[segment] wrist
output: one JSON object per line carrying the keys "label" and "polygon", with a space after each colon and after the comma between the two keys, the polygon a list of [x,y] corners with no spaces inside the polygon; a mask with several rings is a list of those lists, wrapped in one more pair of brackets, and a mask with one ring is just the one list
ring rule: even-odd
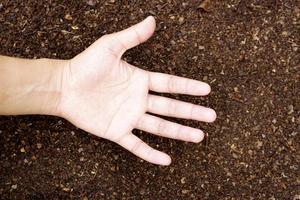
{"label": "wrist", "polygon": [[0,56],[0,110],[0,115],[15,115],[36,114],[55,115],[59,115],[59,106],[62,93],[63,78],[65,66],[67,65],[68,61],[64,60],[42,59],[35,59],[37,60],[14,58],[4,56]]}
{"label": "wrist", "polygon": [[63,86],[65,78],[65,72],[64,72],[68,66],[68,60],[62,60],[48,59],[44,58],[39,60],[41,67],[43,67],[45,76],[41,80],[41,86],[42,86],[39,91],[36,91],[38,96],[40,106],[38,115],[39,114],[51,115],[56,116],[61,116],[61,108],[60,108],[62,96],[63,96]]}

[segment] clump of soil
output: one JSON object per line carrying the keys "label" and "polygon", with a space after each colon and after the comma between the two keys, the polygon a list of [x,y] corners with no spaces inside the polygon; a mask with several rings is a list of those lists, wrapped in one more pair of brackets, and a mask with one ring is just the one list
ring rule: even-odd
{"label": "clump of soil", "polygon": [[175,120],[186,125],[202,128],[209,136],[202,144],[193,144],[157,137],[138,131],[134,132],[151,145],[170,154],[174,160],[170,167],[159,167],[143,161],[113,143],[90,135],[78,129],[62,119],[44,116],[0,117],[0,199],[159,199],[298,199],[300,194],[300,177],[299,173],[300,153],[300,88],[300,2],[296,0],[230,0],[210,1],[209,13],[199,7],[201,0],[182,1],[178,0],[128,1],[67,1],[1,0],[0,5],[0,54],[19,57],[34,58],[42,57],[68,59],[79,53],[102,35],[120,30],[137,22],[149,15],[155,15],[158,24],[155,36],[148,42],[126,53],[125,57],[127,61],[144,69],[174,74],[206,81],[212,85],[213,91],[209,98],[202,98],[186,96],[171,96],[184,100],[215,108],[218,114],[218,121],[210,125],[193,121]]}

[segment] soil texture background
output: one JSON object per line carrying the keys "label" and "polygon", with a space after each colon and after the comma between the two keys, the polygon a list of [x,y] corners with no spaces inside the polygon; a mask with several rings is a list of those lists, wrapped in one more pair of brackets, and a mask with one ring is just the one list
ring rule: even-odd
{"label": "soil texture background", "polygon": [[171,155],[173,163],[168,167],[155,166],[139,159],[124,149],[109,141],[95,137],[75,127],[63,119],[46,116],[12,116],[0,117],[0,199],[204,199],[300,199],[300,40],[300,0],[211,0],[207,11],[199,7],[201,0],[155,0],[151,1],[125,0],[100,0],[96,2],[80,0],[72,1],[60,0],[37,1],[33,0],[0,0],[0,54],[4,55],[27,58],[46,58],[69,59],[78,54],[104,34],[121,30],[142,20],[149,15],[153,15],[157,20],[157,29],[155,35],[146,43],[127,52],[124,59],[133,64],[147,70],[173,74],[205,81],[211,84],[213,90],[210,96],[204,98],[176,95],[169,95],[172,97],[214,108],[219,116],[214,124],[208,124],[185,120],[172,119],[183,124],[203,129],[208,136],[200,145],[158,137],[136,130],[135,133],[150,145]]}

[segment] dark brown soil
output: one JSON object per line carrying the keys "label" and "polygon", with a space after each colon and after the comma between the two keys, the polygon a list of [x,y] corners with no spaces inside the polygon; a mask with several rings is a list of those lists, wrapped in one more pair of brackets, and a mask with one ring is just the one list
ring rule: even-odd
{"label": "dark brown soil", "polygon": [[190,121],[178,120],[180,123],[204,129],[209,135],[205,142],[197,145],[153,136],[136,130],[137,135],[153,146],[172,155],[173,163],[167,167],[159,167],[140,160],[112,142],[97,138],[76,128],[63,119],[44,116],[0,117],[0,199],[202,199],[299,199],[300,191],[300,54],[300,0],[211,0],[210,13],[198,8],[202,0],[191,0],[187,1],[173,0],[133,1],[100,0],[93,6],[88,5],[84,0],[72,1],[51,0],[47,1],[25,0],[0,0],[0,54],[29,58],[42,57],[67,59],[72,57],[83,50],[103,34],[121,30],[151,15],[156,17],[158,25],[156,34],[149,42],[128,52],[124,59],[144,69],[174,74],[206,81],[212,84],[213,91],[209,98],[201,98],[185,96],[172,96],[180,99],[213,107],[218,112],[218,120],[212,125]]}

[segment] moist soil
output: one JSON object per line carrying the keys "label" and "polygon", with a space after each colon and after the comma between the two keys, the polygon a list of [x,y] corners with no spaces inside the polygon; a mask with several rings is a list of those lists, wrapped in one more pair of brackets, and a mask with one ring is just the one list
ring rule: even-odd
{"label": "moist soil", "polygon": [[150,14],[157,19],[157,30],[153,38],[146,43],[127,52],[124,57],[130,63],[147,70],[173,74],[205,81],[211,84],[213,90],[210,96],[206,98],[177,95],[168,95],[171,97],[211,107],[217,110],[218,118],[214,124],[208,124],[185,120],[172,120],[187,125],[203,129],[207,135],[205,141],[199,144],[195,144],[157,137],[150,134],[135,130],[136,134],[152,146],[171,155],[173,163],[167,167],[153,165],[141,160],[114,143],[91,135],[75,127],[63,119],[46,116],[8,116],[0,118],[0,199],[203,199],[300,199],[300,189],[300,134],[300,1],[293,0],[210,0],[208,9],[200,8],[201,0],[192,0],[186,1],[174,0],[132,1],[100,0],[96,2],[56,0],[43,1],[27,0],[0,0],[0,54],[26,58],[43,58],[69,59],[82,51],[102,35],[120,30],[140,21]]}

